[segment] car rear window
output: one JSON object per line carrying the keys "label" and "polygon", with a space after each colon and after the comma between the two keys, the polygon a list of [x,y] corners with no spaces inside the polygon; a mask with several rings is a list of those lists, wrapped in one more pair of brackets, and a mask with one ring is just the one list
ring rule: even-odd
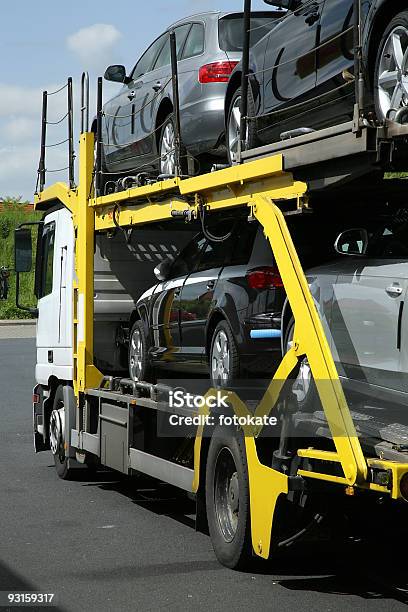
{"label": "car rear window", "polygon": [[[243,14],[223,16],[219,21],[219,45],[221,49],[227,52],[241,52],[243,47]],[[250,42],[251,46],[257,43],[260,39],[264,37],[272,27],[276,18],[276,13],[255,14],[251,19],[251,37]]]}
{"label": "car rear window", "polygon": [[202,54],[204,51],[204,44],[205,34],[204,27],[202,23],[193,23],[193,24],[187,38],[182,55],[182,59],[186,59],[192,57]]}

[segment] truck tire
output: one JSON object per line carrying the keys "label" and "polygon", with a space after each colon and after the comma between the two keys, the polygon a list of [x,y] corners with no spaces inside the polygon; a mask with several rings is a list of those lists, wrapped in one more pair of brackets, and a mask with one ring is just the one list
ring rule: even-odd
{"label": "truck tire", "polygon": [[79,470],[72,467],[76,461],[69,457],[67,452],[69,443],[65,439],[65,426],[66,410],[64,405],[63,386],[59,385],[54,396],[53,408],[50,415],[49,426],[49,437],[50,447],[53,454],[56,470],[59,477],[64,480],[72,480]]}
{"label": "truck tire", "polygon": [[209,530],[214,551],[216,556],[220,563],[232,569],[244,569],[252,559],[252,548],[250,522],[250,506],[248,474],[244,438],[242,433],[234,428],[229,428],[218,426],[215,430],[211,440],[207,459],[206,478],[206,505]]}

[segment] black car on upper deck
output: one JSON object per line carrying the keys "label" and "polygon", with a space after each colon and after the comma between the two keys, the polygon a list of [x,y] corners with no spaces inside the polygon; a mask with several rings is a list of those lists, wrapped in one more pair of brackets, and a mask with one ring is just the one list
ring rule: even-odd
{"label": "black car on upper deck", "polygon": [[[248,108],[249,126],[245,141],[246,149],[277,141],[294,134],[294,130],[311,131],[346,122],[353,118],[355,100],[354,63],[354,28],[356,0],[268,0],[267,3],[283,9],[281,17],[274,20],[272,26],[250,50]],[[397,111],[408,106],[408,9],[405,0],[364,0],[361,4],[362,9],[361,48],[365,95],[365,114],[371,121],[383,121],[386,117],[395,118]],[[230,161],[235,159],[239,138],[242,63],[234,69],[227,89],[225,111],[227,142]]]}

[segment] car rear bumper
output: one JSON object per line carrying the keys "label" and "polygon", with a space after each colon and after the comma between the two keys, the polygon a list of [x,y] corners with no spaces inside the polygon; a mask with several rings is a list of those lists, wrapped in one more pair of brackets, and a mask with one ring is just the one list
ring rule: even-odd
{"label": "car rear bumper", "polygon": [[220,96],[206,98],[185,106],[180,109],[181,132],[183,142],[191,154],[195,155],[212,152],[213,150],[217,149],[224,134],[224,95]]}
{"label": "car rear bumper", "polygon": [[273,375],[281,360],[281,313],[270,313],[256,315],[247,318],[243,323],[243,341],[240,347],[241,361],[243,367],[250,372],[268,374]]}

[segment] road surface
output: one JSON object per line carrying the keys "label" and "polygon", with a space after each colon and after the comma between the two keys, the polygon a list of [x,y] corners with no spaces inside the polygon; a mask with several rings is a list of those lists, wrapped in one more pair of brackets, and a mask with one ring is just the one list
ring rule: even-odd
{"label": "road surface", "polygon": [[[169,487],[146,481],[142,490],[137,490],[134,482],[111,473],[99,474],[93,481],[65,482],[57,478],[50,453],[33,454],[31,404],[35,356],[35,341],[31,338],[8,338],[4,329],[0,345],[0,383],[2,391],[0,398],[0,502],[1,532],[0,557],[0,591],[37,591],[55,593],[57,609],[67,611],[141,610],[146,611],[221,610],[248,611],[273,610],[278,612],[309,611],[404,610],[403,595],[366,570],[362,576],[359,560],[352,555],[345,558],[327,546],[320,557],[318,548],[294,549],[275,565],[262,565],[253,573],[234,572],[221,567],[215,559],[209,538],[194,531],[194,506]],[[381,552],[378,557],[379,568],[384,565]]]}

